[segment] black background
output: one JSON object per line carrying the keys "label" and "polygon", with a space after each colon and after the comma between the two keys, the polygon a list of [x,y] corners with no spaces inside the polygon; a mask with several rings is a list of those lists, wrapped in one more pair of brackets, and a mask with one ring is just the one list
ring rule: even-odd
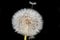
{"label": "black background", "polygon": [[[31,40],[53,40],[51,39],[55,40],[55,39],[59,40],[60,39],[59,35],[60,37],[60,4],[58,0],[53,0],[55,1],[51,0],[50,1],[44,0],[31,0],[33,2],[37,2],[37,5],[32,7],[34,8],[32,9],[36,10],[42,15],[44,22],[43,28],[40,33],[35,36],[37,38],[33,39]],[[7,0],[3,1],[4,0],[0,1],[0,5],[1,3],[0,8],[0,17],[1,23],[0,21],[1,25],[0,23],[1,33],[0,31],[1,35],[1,39],[4,40],[2,39],[6,40],[4,39],[9,40],[23,40],[23,37],[25,37],[21,35],[16,33],[16,31],[15,33],[12,27],[11,20],[11,19],[14,13],[19,10],[23,8],[31,8],[31,5],[29,3],[30,0],[22,0],[20,1],[21,0],[17,1],[19,0],[10,1],[12,0],[8,1],[10,0],[6,1]]]}

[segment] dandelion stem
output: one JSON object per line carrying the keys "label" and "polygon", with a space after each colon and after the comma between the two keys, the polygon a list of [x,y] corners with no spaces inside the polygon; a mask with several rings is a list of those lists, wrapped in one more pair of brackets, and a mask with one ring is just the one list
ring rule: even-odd
{"label": "dandelion stem", "polygon": [[24,40],[27,40],[27,36],[25,34],[24,36]]}

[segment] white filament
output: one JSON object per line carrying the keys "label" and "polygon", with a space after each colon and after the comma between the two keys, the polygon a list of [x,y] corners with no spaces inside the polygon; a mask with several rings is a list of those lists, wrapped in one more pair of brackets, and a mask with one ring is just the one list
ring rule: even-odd
{"label": "white filament", "polygon": [[36,5],[38,3],[29,1],[30,4],[32,5]]}

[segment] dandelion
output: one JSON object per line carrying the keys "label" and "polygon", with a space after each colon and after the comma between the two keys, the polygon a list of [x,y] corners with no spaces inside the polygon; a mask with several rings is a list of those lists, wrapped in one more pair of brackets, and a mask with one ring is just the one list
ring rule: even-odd
{"label": "dandelion", "polygon": [[13,29],[18,33],[22,35],[25,35],[24,40],[27,40],[27,36],[31,36],[30,37],[35,35],[39,33],[39,32],[42,28],[43,23],[41,15],[36,11],[32,9],[24,9],[26,8],[22,9],[17,12],[13,15],[12,20]]}

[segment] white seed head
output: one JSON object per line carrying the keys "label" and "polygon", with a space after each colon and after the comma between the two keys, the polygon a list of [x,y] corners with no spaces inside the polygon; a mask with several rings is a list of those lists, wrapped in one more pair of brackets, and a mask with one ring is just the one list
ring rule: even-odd
{"label": "white seed head", "polygon": [[41,15],[36,11],[32,9],[22,9],[20,10],[13,15],[12,20],[13,30],[14,28],[16,32],[23,35],[31,36],[36,35],[39,31],[40,29],[41,31],[43,23]]}

